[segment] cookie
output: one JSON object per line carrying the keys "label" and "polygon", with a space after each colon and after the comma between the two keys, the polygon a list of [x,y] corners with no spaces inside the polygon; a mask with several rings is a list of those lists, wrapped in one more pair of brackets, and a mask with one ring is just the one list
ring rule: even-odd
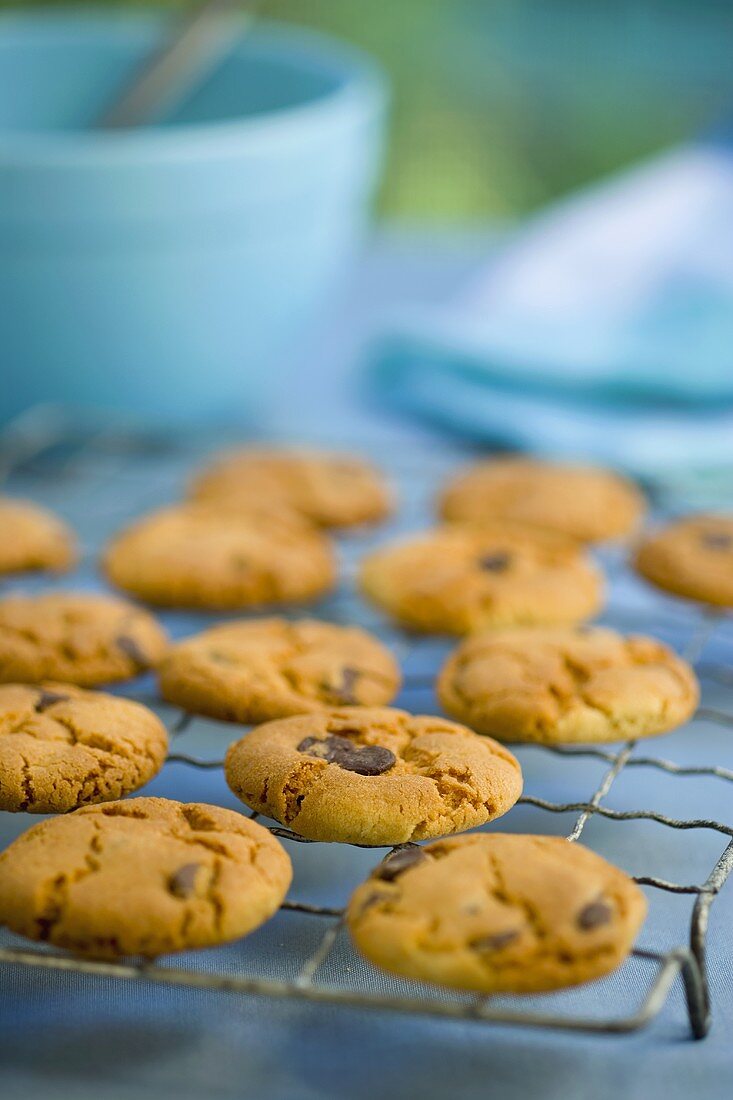
{"label": "cookie", "polygon": [[268,831],[236,812],[205,804],[184,804],[160,798],[136,798],[83,808],[71,814],[42,821],[18,838],[0,856],[0,921],[19,934],[82,954],[110,958],[129,955],[153,957],[166,953],[215,945],[243,937],[268,919],[280,907],[293,875],[288,855]]}
{"label": "cookie", "polygon": [[504,520],[519,522],[560,533],[585,543],[614,539],[627,535],[636,527],[645,509],[644,497],[633,483],[611,471],[590,467],[553,464],[517,458],[505,458],[480,462],[460,473],[447,484],[439,498],[439,513],[446,521],[477,522]]}
{"label": "cookie", "polygon": [[488,833],[446,839],[427,846],[403,849],[389,856],[353,894],[347,910],[347,926],[358,949],[374,964],[400,976],[483,994],[543,992],[576,985],[607,975],[625,961],[646,915],[646,901],[640,889],[627,875],[584,846],[555,837]]}
{"label": "cookie", "polygon": [[361,459],[348,455],[318,452],[247,448],[221,456],[195,479],[190,490],[194,499],[244,504],[261,501],[284,506],[301,514],[316,524],[328,527],[344,527],[378,521],[389,515],[393,508],[392,494],[382,476],[372,465]]}
{"label": "cookie", "polygon": [[673,522],[644,540],[637,549],[634,561],[637,571],[646,579],[658,587],[679,596],[721,607],[733,607],[733,516],[696,515]]}
{"label": "cookie", "polygon": [[341,705],[377,706],[391,702],[399,689],[401,678],[399,667],[389,651],[377,640],[361,629],[308,620],[291,622],[281,618],[234,622],[216,626],[171,648],[159,668],[162,697],[189,711],[225,720],[253,724]]}
{"label": "cookie", "polygon": [[135,791],[154,777],[163,765],[168,747],[167,731],[155,714],[134,701],[51,682],[37,686],[10,684],[0,685],[0,810],[36,813],[64,813],[86,804],[113,800]]}
{"label": "cookie", "polygon": [[544,743],[603,742],[645,737],[666,732],[690,719],[699,701],[699,688],[691,667],[660,641],[647,637],[623,636],[610,629],[598,627],[517,629],[473,635],[462,642],[441,670],[437,686],[439,699],[446,712],[476,731],[504,740]]}
{"label": "cookie", "polygon": [[507,749],[492,740],[479,737],[463,727],[438,717],[417,717],[392,708],[346,708],[274,721],[258,727],[228,749],[224,772],[231,790],[249,806],[310,839],[366,845],[393,845],[473,828],[506,813],[521,795],[522,779],[519,763]]}
{"label": "cookie", "polygon": [[237,609],[316,599],[333,586],[336,570],[333,550],[325,535],[299,517],[266,509],[216,509],[202,504],[167,508],[148,516],[126,529],[112,541],[104,557],[104,568],[111,582],[121,589],[155,605],[212,609]]}
{"label": "cookie", "polygon": [[76,548],[73,533],[59,518],[49,511],[29,501],[4,497],[0,497],[0,575],[33,570],[48,570],[62,572],[70,568],[76,560]]}
{"label": "cookie", "polygon": [[377,550],[363,561],[360,584],[366,596],[408,628],[426,632],[462,634],[485,628],[573,623],[593,616],[602,605],[603,587],[599,572],[576,544],[558,535],[512,524],[497,524],[474,526],[454,524],[444,526],[408,540]]}
{"label": "cookie", "polygon": [[65,592],[26,597],[10,597],[0,600],[0,683],[38,682],[53,680],[88,686],[129,679],[155,666],[164,653],[167,642],[163,628],[147,612],[115,597]]}

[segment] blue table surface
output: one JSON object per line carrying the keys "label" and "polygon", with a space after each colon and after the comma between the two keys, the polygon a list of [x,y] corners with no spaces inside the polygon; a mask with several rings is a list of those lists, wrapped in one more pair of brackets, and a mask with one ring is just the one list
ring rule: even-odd
{"label": "blue table surface", "polygon": [[[470,1097],[619,1100],[721,1098],[733,1095],[733,990],[728,929],[733,921],[733,884],[714,903],[708,944],[715,1024],[707,1040],[691,1041],[679,982],[659,1016],[646,1031],[626,1036],[590,1036],[405,1016],[137,985],[8,967],[0,970],[0,1098],[88,1098],[203,1097],[279,1100]],[[381,310],[400,300],[436,301],[479,262],[488,241],[481,233],[445,238],[403,234],[383,237],[373,246],[339,302],[290,356],[290,377],[264,426],[278,436],[362,442],[388,462],[393,453],[447,466],[460,457],[453,444],[360,404],[356,383],[359,353]],[[613,823],[594,817],[582,838],[634,874],[650,872],[681,882],[702,882],[725,845],[725,837],[709,832],[680,833],[649,822]],[[623,773],[606,801],[618,810],[648,807],[675,817],[733,819],[730,785],[716,778],[682,778],[635,767]],[[590,794],[605,767],[598,760],[554,760],[529,748],[521,754],[528,791],[560,802]],[[342,900],[374,861],[372,854],[320,846],[303,855],[297,876],[303,899],[317,901],[336,884]],[[639,583],[622,579],[614,589],[615,621],[650,625],[680,649],[687,639],[689,619],[675,600],[654,601]],[[649,744],[649,751],[681,763],[733,765],[732,731],[703,721]],[[611,980],[561,998],[564,1009],[625,1014],[639,1002],[636,961]],[[685,942],[691,899],[649,891],[651,914],[639,940],[642,946],[666,948]],[[169,766],[150,792],[236,805],[218,773],[190,774]],[[151,459],[115,486],[115,501],[142,481],[150,504],[171,493],[184,471]],[[104,530],[104,516],[106,456],[100,455],[94,507],[65,508],[92,541]],[[566,834],[573,823],[521,805],[500,826],[516,831],[552,830]],[[711,642],[704,658],[730,667],[733,660],[733,630],[726,626]],[[277,923],[253,937],[249,961],[279,947]],[[706,683],[706,703],[733,711],[733,689]],[[0,824],[1,846],[32,822],[23,816],[5,815]],[[47,498],[63,510],[67,492],[61,479]],[[183,615],[168,621],[175,633],[193,629]],[[338,952],[326,966],[326,979],[335,976],[343,961]],[[387,991],[392,981],[373,972],[371,988]],[[210,754],[213,734],[209,731],[201,742]],[[436,705],[427,693],[424,708]]]}

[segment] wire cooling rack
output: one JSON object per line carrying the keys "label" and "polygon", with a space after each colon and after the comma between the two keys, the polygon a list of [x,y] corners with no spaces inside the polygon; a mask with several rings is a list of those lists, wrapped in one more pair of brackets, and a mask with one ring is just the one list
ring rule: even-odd
{"label": "wire cooling rack", "polygon": [[[664,898],[689,898],[689,943],[671,947],[637,947],[618,973],[594,985],[593,1005],[604,1005],[603,988],[609,984],[626,1010],[611,1016],[575,1004],[568,1013],[564,994],[510,999],[457,994],[378,975],[352,950],[343,926],[343,904],[322,904],[286,899],[276,945],[266,944],[248,956],[230,958],[219,951],[194,953],[189,966],[171,962],[107,962],[75,958],[11,937],[0,940],[0,964],[36,969],[52,980],[53,972],[277,998],[452,1019],[609,1034],[635,1031],[649,1024],[664,1007],[674,987],[681,984],[692,1036],[703,1038],[712,1022],[706,963],[706,941],[710,908],[733,868],[733,824],[701,817],[677,818],[650,808],[613,809],[606,800],[622,774],[647,770],[676,780],[733,782],[733,771],[715,764],[675,763],[630,741],[618,747],[515,747],[524,767],[539,755],[570,768],[578,761],[598,766],[596,781],[567,801],[553,801],[529,788],[518,805],[540,810],[532,831],[547,831],[547,824],[571,815],[568,842],[586,841],[589,822],[653,822],[669,830],[721,838],[725,845],[701,883],[685,884],[649,873],[635,875],[636,881]],[[0,439],[0,474],[10,490],[59,508],[82,533],[84,558],[79,575],[56,581],[36,579],[8,582],[8,589],[88,586],[94,582],[94,563],[103,540],[128,519],[180,495],[187,471],[211,449],[211,441],[159,442],[114,431],[79,429],[55,409],[37,409],[7,430]],[[381,449],[377,457],[396,483],[402,499],[399,522],[340,540],[343,581],[337,593],[309,612],[336,622],[357,622],[375,632],[393,648],[405,668],[405,687],[397,705],[423,712],[444,650],[438,641],[410,636],[377,616],[360,602],[352,585],[357,561],[371,546],[427,522],[427,510],[436,482],[465,455],[428,450],[412,454]],[[714,727],[733,727],[733,666],[702,660],[714,638],[733,645],[730,618],[646,592],[641,603],[623,597],[629,577],[620,551],[611,551],[603,562],[611,581],[610,613],[603,619],[616,627],[669,635],[703,679],[703,701],[695,720]],[[168,723],[172,749],[161,776],[163,783],[173,768],[220,773],[222,750],[212,760],[183,750],[184,742],[196,741],[196,730],[213,724],[158,704],[152,681],[120,689],[159,709]],[[332,850],[321,865],[338,879],[344,865],[332,859],[334,846],[312,843],[277,824],[262,822],[290,848],[299,882],[299,850]],[[175,636],[204,628],[212,618],[164,615]],[[240,728],[218,724],[217,734],[202,742],[222,746],[242,735]],[[729,692],[730,705],[708,705],[706,685],[713,685],[717,698]],[[284,970],[276,962],[283,949],[291,962]],[[512,829],[511,814],[492,827]],[[297,918],[312,922],[289,929],[288,921]],[[205,956],[215,961],[203,969],[198,961]],[[169,783],[160,793],[176,796]],[[385,853],[374,850],[372,865]],[[646,744],[664,745],[664,738]]]}

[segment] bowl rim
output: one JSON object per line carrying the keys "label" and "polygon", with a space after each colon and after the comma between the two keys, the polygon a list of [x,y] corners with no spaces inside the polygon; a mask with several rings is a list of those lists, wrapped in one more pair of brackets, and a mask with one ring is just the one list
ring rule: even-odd
{"label": "bowl rim", "polygon": [[[239,49],[251,38],[280,59],[296,64],[305,57],[324,71],[337,77],[334,87],[306,101],[276,108],[257,115],[170,126],[151,126],[125,130],[49,130],[25,131],[0,128],[0,167],[37,165],[60,166],[76,163],[136,161],[143,157],[146,162],[238,156],[244,144],[250,153],[281,143],[287,132],[303,141],[316,126],[318,131],[352,125],[356,116],[370,118],[385,108],[388,97],[388,83],[384,71],[368,54],[336,37],[295,24],[258,21],[239,42]],[[6,28],[60,27],[72,32],[75,26],[92,28],[117,26],[133,35],[143,33],[170,18],[170,11],[155,9],[147,11],[125,7],[106,10],[63,5],[28,9],[6,9],[0,12],[0,37]]]}

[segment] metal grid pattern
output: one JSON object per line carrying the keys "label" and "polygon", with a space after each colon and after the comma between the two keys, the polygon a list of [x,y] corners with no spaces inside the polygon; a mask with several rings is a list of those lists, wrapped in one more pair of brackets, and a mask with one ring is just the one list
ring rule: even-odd
{"label": "metal grid pattern", "polygon": [[[733,868],[733,824],[702,818],[676,818],[650,809],[614,810],[605,801],[621,774],[636,769],[653,769],[672,777],[709,777],[733,783],[733,771],[716,765],[684,765],[640,751],[632,740],[617,748],[523,746],[520,752],[598,761],[604,766],[595,790],[563,803],[526,793],[519,802],[553,815],[574,814],[568,842],[580,840],[591,820],[654,822],[672,830],[711,832],[725,838],[725,847],[704,881],[693,885],[670,881],[653,874],[636,875],[636,881],[664,895],[690,895],[689,944],[666,950],[635,949],[627,966],[634,966],[635,1003],[624,1016],[610,1017],[554,1012],[552,999],[548,1010],[534,1010],[532,997],[519,1010],[504,1006],[496,999],[429,989],[405,982],[393,982],[386,991],[376,991],[348,977],[365,966],[348,947],[341,906],[312,904],[289,899],[281,907],[285,913],[307,915],[326,927],[289,977],[231,972],[231,967],[211,972],[165,963],[102,962],[53,953],[42,947],[0,946],[0,963],[126,980],[273,997],[439,1017],[599,1033],[629,1032],[647,1025],[662,1009],[678,976],[682,979],[691,1032],[698,1039],[707,1033],[711,1017],[705,958],[707,925],[711,906]],[[196,462],[208,445],[187,444],[183,451],[151,448],[133,437],[75,430],[52,410],[40,410],[6,432],[0,444],[0,469],[14,491],[65,504],[65,512],[94,518],[93,531],[82,523],[87,572],[92,566],[102,538],[127,518],[166,501],[181,484],[182,472]],[[338,593],[314,610],[319,616],[338,622],[358,622],[379,634],[400,657],[406,669],[405,690],[398,704],[416,710],[411,698],[430,688],[437,667],[427,639],[416,639],[372,614],[356,597],[353,584],[355,564],[368,547],[392,537],[396,532],[385,529],[342,539],[343,581]],[[399,485],[405,507],[403,523],[408,529],[425,518],[425,506],[436,480],[460,455],[455,453],[436,463],[433,455],[380,454],[380,459]],[[701,674],[721,687],[733,690],[733,676],[723,664],[705,665],[701,658],[713,634],[727,630],[731,620],[677,603],[678,625],[687,635],[680,648]],[[173,746],[167,763],[204,771],[221,769],[221,760],[208,760],[177,750],[176,742],[201,721],[186,713],[175,713],[167,719]],[[344,985],[319,980],[342,939],[345,943]],[[733,729],[733,712],[704,704],[696,717]],[[264,821],[272,833],[296,848],[313,844],[288,829]],[[625,569],[619,555],[604,563],[613,576]],[[93,505],[100,493],[112,504],[102,517]],[[415,655],[425,657],[429,668],[410,672]],[[134,697],[155,705],[152,686]],[[612,625],[628,628],[622,607]],[[229,727],[226,742],[241,735],[241,730]],[[646,619],[644,629],[653,633],[655,623]],[[184,633],[207,625],[199,620]],[[47,587],[48,581],[33,582],[35,588]],[[73,588],[76,577],[61,583]]]}

